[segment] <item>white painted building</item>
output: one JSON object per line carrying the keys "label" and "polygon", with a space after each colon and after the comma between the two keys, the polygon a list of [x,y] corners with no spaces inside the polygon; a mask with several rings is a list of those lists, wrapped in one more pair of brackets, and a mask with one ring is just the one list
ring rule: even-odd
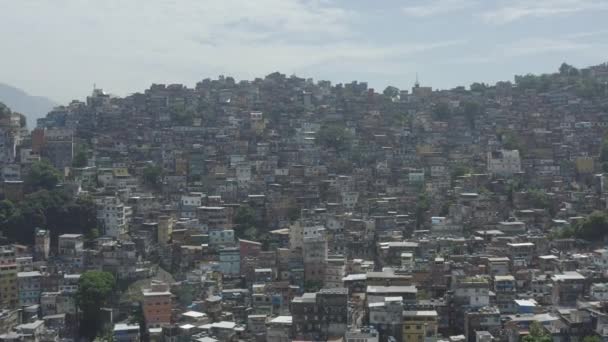
{"label": "white painted building", "polygon": [[520,154],[518,150],[500,150],[498,151],[488,152],[487,157],[487,164],[488,172],[494,175],[505,176],[511,176],[518,173],[522,172],[521,167],[521,161]]}

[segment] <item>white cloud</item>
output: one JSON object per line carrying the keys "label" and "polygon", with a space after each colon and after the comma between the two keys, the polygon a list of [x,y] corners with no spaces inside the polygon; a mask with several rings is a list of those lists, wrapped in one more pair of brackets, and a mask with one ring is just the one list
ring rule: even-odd
{"label": "white cloud", "polygon": [[419,17],[425,17],[449,13],[451,12],[465,10],[474,7],[477,3],[476,1],[468,0],[428,0],[416,5],[405,6],[401,8],[401,11],[408,16]]}
{"label": "white cloud", "polygon": [[608,29],[602,29],[604,30],[589,31],[581,32],[577,32],[566,35],[567,38],[572,39],[583,39],[590,38],[598,36],[603,36],[608,35]]}
{"label": "white cloud", "polygon": [[539,18],[578,13],[590,11],[599,11],[608,10],[608,3],[604,0],[519,0],[517,1],[504,1],[499,6],[485,11],[481,13],[481,17],[485,22],[495,24],[505,24],[527,18]]}
{"label": "white cloud", "polygon": [[567,52],[587,52],[595,50],[604,51],[606,47],[605,45],[590,44],[579,42],[569,39],[556,39],[544,37],[533,37],[496,45],[492,48],[488,49],[481,54],[456,58],[449,61],[449,64],[477,64],[496,63],[513,59],[522,58],[528,58],[545,54],[556,53],[567,55]]}
{"label": "white cloud", "polygon": [[592,48],[592,45],[584,43],[576,42],[566,39],[531,38],[517,41],[513,43],[507,44],[500,47],[504,55],[508,57],[518,57],[543,54],[543,53],[558,52],[577,50],[583,50]]}
{"label": "white cloud", "polygon": [[244,78],[258,77],[277,70],[285,73],[309,71],[314,67],[327,70],[329,66],[350,65],[353,75],[371,65],[376,69],[394,69],[399,58],[464,43],[463,41],[376,43],[366,42],[356,33],[363,23],[358,19],[361,14],[339,7],[331,0],[185,0],[177,2],[166,0],[112,0],[92,2],[81,0],[59,0],[51,2],[40,0],[36,2],[12,2],[0,12],[0,39],[7,50],[20,52],[10,54],[3,62],[4,68],[0,69],[0,79],[39,94],[45,94],[64,101],[74,96],[83,97],[95,82],[113,93],[122,94],[141,90],[154,82],[170,83],[179,82],[191,85],[202,78],[223,74]]}

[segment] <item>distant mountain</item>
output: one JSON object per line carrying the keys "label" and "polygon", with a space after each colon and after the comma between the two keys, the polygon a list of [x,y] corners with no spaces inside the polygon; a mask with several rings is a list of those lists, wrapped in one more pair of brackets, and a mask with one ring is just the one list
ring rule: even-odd
{"label": "distant mountain", "polygon": [[24,91],[6,84],[0,83],[0,101],[7,105],[12,111],[21,113],[25,115],[27,119],[27,127],[30,129],[36,128],[36,119],[46,116],[46,114],[58,104],[47,98],[39,96],[33,96],[28,94]]}

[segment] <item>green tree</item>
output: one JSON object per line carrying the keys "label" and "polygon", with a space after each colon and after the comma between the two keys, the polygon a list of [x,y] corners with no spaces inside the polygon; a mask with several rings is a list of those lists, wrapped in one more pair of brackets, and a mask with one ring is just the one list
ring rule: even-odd
{"label": "green tree", "polygon": [[444,101],[442,101],[434,105],[433,112],[433,116],[435,120],[443,121],[448,120],[452,113],[450,107],[448,103]]}
{"label": "green tree", "polygon": [[111,273],[100,271],[87,271],[81,275],[78,285],[78,291],[76,295],[77,304],[81,312],[80,334],[90,340],[94,338],[100,333],[101,325],[101,308],[108,304],[112,294],[116,286],[116,282],[114,277]]}
{"label": "green tree", "polygon": [[455,165],[454,165],[451,171],[451,177],[453,181],[457,178],[468,174],[471,173],[471,168],[465,164],[459,163]]}
{"label": "green tree", "polygon": [[600,160],[602,167],[603,172],[608,172],[608,135],[603,137],[602,145],[600,151]]}
{"label": "green tree", "polygon": [[237,237],[246,239],[255,240],[258,232],[257,227],[258,223],[256,221],[255,213],[254,209],[249,206],[240,206],[236,211],[234,220],[235,226],[235,233]]}
{"label": "green tree", "polygon": [[388,86],[384,89],[383,94],[384,96],[392,98],[399,96],[400,92],[401,91],[397,88],[393,86]]}
{"label": "green tree", "polygon": [[162,170],[159,166],[148,164],[143,170],[143,178],[144,184],[155,187],[158,187],[160,184],[162,172]]}
{"label": "green tree", "polygon": [[11,111],[9,107],[4,104],[5,103],[0,102],[0,119],[5,119],[9,117],[10,117]]}
{"label": "green tree", "polygon": [[417,202],[415,211],[416,227],[418,228],[423,225],[424,220],[426,217],[426,213],[430,208],[430,200],[425,192],[423,192],[418,196],[418,200]]}
{"label": "green tree", "polygon": [[553,340],[552,339],[551,335],[546,332],[543,326],[539,323],[535,321],[530,325],[529,334],[522,339],[523,342],[550,342]]}
{"label": "green tree", "polygon": [[31,192],[43,189],[50,190],[56,187],[61,179],[61,174],[48,162],[44,160],[32,163],[30,170],[25,179],[25,185],[27,189]]}
{"label": "green tree", "polygon": [[583,342],[601,342],[601,338],[599,336],[595,335],[588,335],[590,336],[586,336],[583,338]]}
{"label": "green tree", "polygon": [[352,138],[351,134],[344,127],[337,125],[324,125],[317,133],[316,138],[318,143],[326,148],[332,148],[338,151],[344,151],[349,145]]}
{"label": "green tree", "polygon": [[468,123],[471,128],[475,128],[476,122],[478,117],[479,117],[483,114],[483,110],[480,104],[476,102],[470,101],[466,101],[461,104],[462,111]]}
{"label": "green tree", "polygon": [[73,167],[79,168],[86,167],[88,164],[88,159],[86,147],[79,144],[76,148],[76,152],[73,159],[72,164]]}
{"label": "green tree", "polygon": [[290,222],[294,222],[298,219],[300,218],[300,208],[296,206],[292,207],[289,207],[287,214],[288,217]]}
{"label": "green tree", "polygon": [[15,206],[11,201],[7,200],[2,200],[4,201],[0,201],[0,223],[5,222],[15,213]]}
{"label": "green tree", "polygon": [[576,235],[581,238],[591,241],[595,241],[602,240],[608,233],[608,216],[606,212],[600,211],[594,211],[581,222],[576,229]]}
{"label": "green tree", "polygon": [[58,235],[69,233],[90,234],[90,230],[94,229],[97,225],[95,204],[91,198],[79,197],[74,198],[62,189],[57,189],[50,191],[42,190],[26,195],[24,200],[14,204],[8,201],[0,201],[0,228],[3,234],[13,241],[32,245],[35,227],[43,227],[51,231],[51,240],[55,242]]}
{"label": "green tree", "polygon": [[489,87],[484,83],[478,83],[476,82],[470,85],[470,90],[473,92],[484,92]]}
{"label": "green tree", "polygon": [[19,117],[20,127],[22,128],[26,127],[27,123],[27,119],[25,115],[20,113],[14,113],[17,114]]}
{"label": "green tree", "polygon": [[576,76],[579,74],[579,70],[571,65],[568,64],[564,62],[565,63],[562,63],[559,69],[559,73],[562,75],[569,76]]}

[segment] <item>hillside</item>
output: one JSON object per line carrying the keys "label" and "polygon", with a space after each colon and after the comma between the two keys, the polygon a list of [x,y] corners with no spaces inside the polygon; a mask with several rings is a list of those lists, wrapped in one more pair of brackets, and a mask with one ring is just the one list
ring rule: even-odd
{"label": "hillside", "polygon": [[0,82],[0,102],[2,102],[14,111],[25,115],[27,119],[27,126],[31,129],[35,127],[37,119],[46,116],[47,113],[58,104],[47,98],[39,96],[33,96],[28,94],[22,90]]}

